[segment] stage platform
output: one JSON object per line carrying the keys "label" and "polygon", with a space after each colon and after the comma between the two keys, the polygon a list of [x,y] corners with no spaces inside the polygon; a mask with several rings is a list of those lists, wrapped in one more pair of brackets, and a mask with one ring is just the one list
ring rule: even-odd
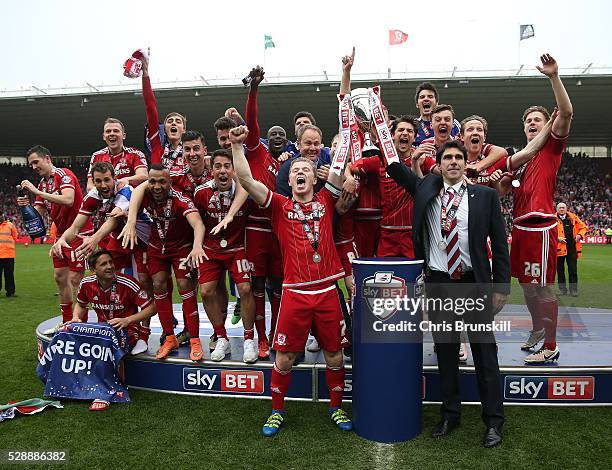
{"label": "stage platform", "polygon": [[[520,345],[528,337],[532,319],[523,305],[508,305],[496,317],[496,321],[510,321],[511,330],[497,335],[505,404],[512,405],[606,406],[612,404],[612,310],[570,307],[560,307],[558,323],[558,341],[561,352],[560,360],[554,365],[540,366],[525,366],[522,358],[529,353],[520,350]],[[154,356],[159,345],[160,325],[157,316],[152,319],[149,352],[136,356],[127,356],[125,362],[127,384],[132,388],[178,394],[251,398],[270,398],[269,386],[273,359],[262,361],[249,365],[242,362],[242,324],[231,325],[229,314],[226,326],[231,345],[231,354],[222,362],[212,362],[207,347],[212,326],[201,309],[201,325],[200,332],[205,352],[205,359],[197,364],[189,360],[189,346],[184,346],[164,361],[157,361]],[[325,382],[325,365],[322,353],[307,353],[302,363],[294,368],[287,399],[312,401],[327,400],[328,394]],[[425,335],[423,350],[423,402],[439,403],[439,381],[435,355],[430,335]],[[460,385],[463,403],[480,404],[471,355],[467,365],[460,367]],[[36,331],[40,355],[51,339],[41,333],[57,324],[62,318],[56,317],[39,324]],[[346,357],[345,399],[350,402],[352,395],[351,361]],[[175,317],[180,320],[176,332],[182,329],[182,312],[179,305],[174,305]]]}

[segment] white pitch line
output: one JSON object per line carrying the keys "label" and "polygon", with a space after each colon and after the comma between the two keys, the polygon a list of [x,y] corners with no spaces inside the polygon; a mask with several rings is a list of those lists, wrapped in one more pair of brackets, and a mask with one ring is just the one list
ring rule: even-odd
{"label": "white pitch line", "polygon": [[394,447],[392,444],[376,443],[374,445],[374,469],[379,470],[386,470],[394,468]]}

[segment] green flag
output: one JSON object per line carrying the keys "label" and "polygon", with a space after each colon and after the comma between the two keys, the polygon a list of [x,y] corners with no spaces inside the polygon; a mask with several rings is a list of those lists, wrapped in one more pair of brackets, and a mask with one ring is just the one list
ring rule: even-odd
{"label": "green flag", "polygon": [[264,49],[273,48],[275,48],[275,43],[274,43],[271,35],[264,35]]}

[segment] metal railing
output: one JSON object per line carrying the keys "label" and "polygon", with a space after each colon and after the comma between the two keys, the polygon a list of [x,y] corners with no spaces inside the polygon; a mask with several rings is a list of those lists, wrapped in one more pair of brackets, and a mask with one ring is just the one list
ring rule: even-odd
{"label": "metal railing", "polygon": [[[515,69],[482,70],[470,69],[458,70],[455,66],[454,70],[432,71],[416,71],[387,69],[383,71],[351,74],[353,81],[442,80],[454,81],[475,80],[498,78],[515,78],[541,76],[535,68],[522,66]],[[87,82],[81,85],[76,85],[61,87],[51,87],[31,86],[13,90],[5,89],[0,91],[0,99],[19,98],[34,99],[42,97],[80,95],[85,97],[91,95],[110,93],[132,92],[140,93],[141,87],[140,79],[133,80],[122,77],[120,82],[112,84],[91,84]],[[152,85],[155,90],[188,89],[199,89],[241,86],[241,77],[237,76],[227,77],[206,77],[201,75],[192,79],[156,82]],[[280,85],[302,84],[337,85],[340,80],[340,73],[323,72],[307,75],[275,75],[266,74],[265,83]],[[568,77],[612,76],[612,67],[607,66],[595,67],[591,64],[587,66],[560,68],[560,75]]]}

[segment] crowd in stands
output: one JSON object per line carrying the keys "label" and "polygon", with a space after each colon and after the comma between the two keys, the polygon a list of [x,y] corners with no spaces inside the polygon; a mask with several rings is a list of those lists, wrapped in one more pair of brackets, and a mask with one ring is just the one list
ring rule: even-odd
{"label": "crowd in stands", "polygon": [[[607,227],[612,227],[612,174],[609,159],[591,158],[583,153],[572,154],[565,151],[558,175],[555,197],[555,203],[564,202],[568,205],[568,210],[574,212],[588,225],[588,235],[602,235]],[[25,178],[37,184],[38,179],[34,172],[27,166],[8,163],[0,164],[0,172],[2,184],[0,188],[0,208],[15,224],[21,236],[26,234],[15,201],[17,194],[16,185]],[[86,185],[86,174],[89,162],[88,158],[60,159],[55,160],[55,166],[71,168],[80,181],[84,192]],[[506,221],[508,235],[512,230],[512,196],[509,194],[502,199],[502,209]]]}

